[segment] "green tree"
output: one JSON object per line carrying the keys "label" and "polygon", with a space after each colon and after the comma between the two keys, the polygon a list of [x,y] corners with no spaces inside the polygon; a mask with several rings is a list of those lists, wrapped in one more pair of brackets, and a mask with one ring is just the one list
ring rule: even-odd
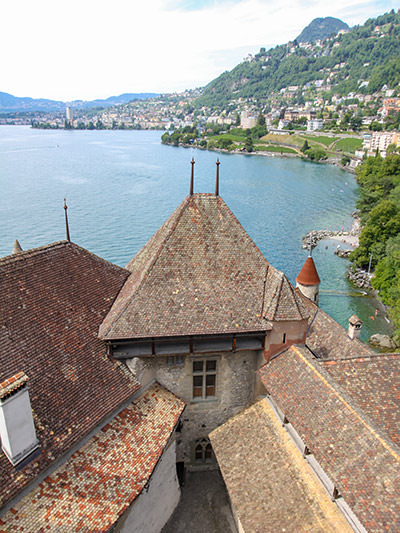
{"label": "green tree", "polygon": [[264,114],[263,114],[261,110],[258,115],[257,122],[257,126],[265,126],[266,123]]}
{"label": "green tree", "polygon": [[254,150],[253,140],[251,136],[251,134],[249,130],[247,130],[246,133],[245,150],[248,152],[253,152]]}
{"label": "green tree", "polygon": [[386,243],[390,237],[394,237],[400,233],[400,211],[392,201],[388,200],[382,200],[378,205],[371,210],[368,220],[361,232],[359,240],[359,246],[351,254],[351,260],[356,262],[359,266],[366,267],[369,262],[370,254],[373,253],[373,265],[377,264],[380,260],[384,258]]}

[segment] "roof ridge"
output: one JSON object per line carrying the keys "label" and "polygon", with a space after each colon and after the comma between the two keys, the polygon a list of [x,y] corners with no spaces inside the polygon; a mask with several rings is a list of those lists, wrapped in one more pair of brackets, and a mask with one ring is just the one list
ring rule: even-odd
{"label": "roof ridge", "polygon": [[400,352],[378,353],[375,352],[371,353],[369,352],[364,355],[356,355],[348,357],[344,357],[324,359],[319,360],[320,363],[344,362],[359,360],[372,359],[380,357],[389,357],[387,356],[396,357],[400,357]]}
{"label": "roof ridge", "polygon": [[303,317],[303,313],[300,307],[300,304],[303,308],[303,311],[308,315],[307,311],[301,303],[296,294],[295,288],[293,286],[290,282],[286,275],[284,274],[285,279],[287,282],[297,309],[298,313],[302,319]]}
{"label": "roof ridge", "polygon": [[[156,263],[161,251],[172,234],[188,205],[191,197],[187,196],[177,209],[181,208],[174,222],[167,231],[166,235],[160,244],[154,258],[150,263],[146,271],[146,276],[143,276],[134,292],[137,295],[144,282],[146,277],[151,271]],[[129,305],[131,300],[129,298],[121,308],[119,312],[109,325],[105,331],[101,331],[101,337],[104,338],[108,335],[114,324],[118,321],[122,314]],[[133,274],[129,270],[130,274],[118,293],[115,298],[109,312],[104,319],[103,324],[106,319],[119,295]],[[166,225],[173,214],[173,212],[165,223]],[[99,328],[99,334],[101,329],[102,323]],[[138,253],[148,244],[146,243],[142,249]],[[157,231],[161,231],[160,227]]]}
{"label": "roof ridge", "polygon": [[66,248],[70,247],[85,253],[94,259],[114,269],[127,271],[126,269],[117,265],[78,245],[70,241],[64,240],[62,241],[58,241],[39,247],[26,250],[0,258],[0,268],[17,262],[22,262],[42,254],[50,250],[58,248]]}
{"label": "roof ridge", "polygon": [[31,257],[39,254],[49,249],[64,245],[73,244],[66,240],[61,240],[63,241],[58,241],[51,243],[42,246],[21,251],[16,254],[10,254],[6,256],[0,258],[0,266],[14,262],[26,259],[27,257]]}
{"label": "roof ridge", "polygon": [[358,418],[360,422],[383,447],[400,463],[400,446],[395,443],[389,435],[375,424],[359,405],[350,398],[348,394],[343,388],[320,364],[320,360],[310,360],[300,351],[299,347],[295,345],[291,345],[287,350],[293,352],[303,360],[307,366],[311,368],[314,373],[323,384],[330,388],[339,401],[352,413]]}

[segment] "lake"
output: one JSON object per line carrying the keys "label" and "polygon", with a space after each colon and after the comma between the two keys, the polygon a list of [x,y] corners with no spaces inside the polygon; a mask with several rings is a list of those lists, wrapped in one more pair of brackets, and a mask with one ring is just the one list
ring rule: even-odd
{"label": "lake", "polygon": [[[308,254],[301,246],[301,237],[311,229],[349,229],[352,223],[351,212],[355,209],[358,187],[353,176],[333,166],[316,164],[295,159],[237,154],[227,154],[161,145],[159,131],[84,131],[38,130],[23,126],[0,126],[0,182],[1,186],[0,213],[0,256],[10,255],[15,238],[26,249],[65,239],[63,197],[67,198],[71,240],[101,257],[122,266],[130,260],[179,204],[189,192],[190,160],[195,159],[195,192],[214,192],[215,185],[216,159],[220,159],[220,194],[269,261],[285,273],[293,284]],[[350,316],[355,312],[364,322],[362,338],[367,339],[373,332],[387,332],[388,327],[382,313],[373,321],[377,302],[352,288],[344,277],[349,262],[332,254],[338,243],[327,241],[318,245],[313,254],[321,280],[320,306],[345,327]]]}

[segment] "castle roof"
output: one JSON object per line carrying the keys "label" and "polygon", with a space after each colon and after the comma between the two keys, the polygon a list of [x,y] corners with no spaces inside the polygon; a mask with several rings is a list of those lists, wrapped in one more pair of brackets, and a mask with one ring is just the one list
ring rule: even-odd
{"label": "castle roof", "polygon": [[[397,394],[399,387],[399,356],[389,355],[384,363],[385,356],[331,362],[318,362],[305,347],[292,346],[259,370],[263,384],[282,412],[341,495],[368,531],[381,531],[395,528],[400,514],[400,482],[398,473],[400,465],[400,449],[397,444],[398,439],[395,427],[387,433],[385,419],[397,423],[393,401],[389,402],[390,393]],[[364,398],[364,387],[370,390]],[[380,387],[384,388],[384,395],[380,395]]]}
{"label": "castle roof", "polygon": [[225,203],[219,196],[208,194],[196,194],[187,197],[126,267],[131,273],[100,329],[100,338],[111,340],[137,338],[211,334],[226,334],[255,331],[264,331],[270,329],[269,320],[300,320],[307,317],[304,307],[285,276],[270,265]]}
{"label": "castle roof", "polygon": [[350,339],[345,328],[344,328],[325,312],[314,303],[303,295],[297,288],[296,293],[301,299],[304,306],[307,310],[309,314],[309,325],[306,337],[306,345],[319,359],[330,359],[345,358],[370,354],[374,353],[373,349],[357,338]]}
{"label": "castle roof", "polygon": [[297,282],[303,285],[310,286],[316,285],[320,284],[320,281],[314,261],[311,256],[308,256],[301,270],[296,279]]}
{"label": "castle roof", "polygon": [[185,406],[184,402],[156,383],[150,386],[139,399],[130,404],[68,460],[23,498],[7,513],[0,520],[0,527],[6,525],[8,530],[16,529],[28,531],[109,531],[118,519],[143,490],[148,482],[166,446]]}
{"label": "castle roof", "polygon": [[0,383],[24,373],[28,376],[31,403],[41,455],[18,470],[13,467],[4,454],[0,452],[0,507],[12,498],[28,483],[45,470],[54,460],[59,458],[130,398],[139,387],[132,374],[119,363],[108,357],[104,344],[97,336],[98,329],[129,273],[125,270],[110,263],[69,242],[60,242],[0,259]]}
{"label": "castle roof", "polygon": [[353,531],[322,485],[316,481],[301,453],[297,448],[265,399],[264,398],[230,419],[210,434],[210,439],[233,506],[244,531],[258,532],[267,531],[323,531],[328,533]]}

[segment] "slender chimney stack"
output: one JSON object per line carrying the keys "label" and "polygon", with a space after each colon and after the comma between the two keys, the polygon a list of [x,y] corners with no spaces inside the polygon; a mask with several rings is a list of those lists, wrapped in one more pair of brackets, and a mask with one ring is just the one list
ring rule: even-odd
{"label": "slender chimney stack", "polygon": [[9,460],[13,465],[17,465],[35,450],[39,445],[36,434],[30,402],[27,384],[28,378],[24,372],[20,372],[0,383],[0,434],[2,449]]}
{"label": "slender chimney stack", "polygon": [[216,171],[216,178],[215,195],[218,196],[219,196],[219,167],[220,163],[219,159],[217,159],[216,166],[217,166]]}
{"label": "slender chimney stack", "polygon": [[193,196],[194,186],[194,166],[195,162],[193,157],[192,159],[191,164],[191,173],[190,190],[190,196]]}
{"label": "slender chimney stack", "polygon": [[360,338],[361,330],[362,326],[362,322],[356,315],[352,315],[349,320],[348,335],[351,338],[349,339]]}

